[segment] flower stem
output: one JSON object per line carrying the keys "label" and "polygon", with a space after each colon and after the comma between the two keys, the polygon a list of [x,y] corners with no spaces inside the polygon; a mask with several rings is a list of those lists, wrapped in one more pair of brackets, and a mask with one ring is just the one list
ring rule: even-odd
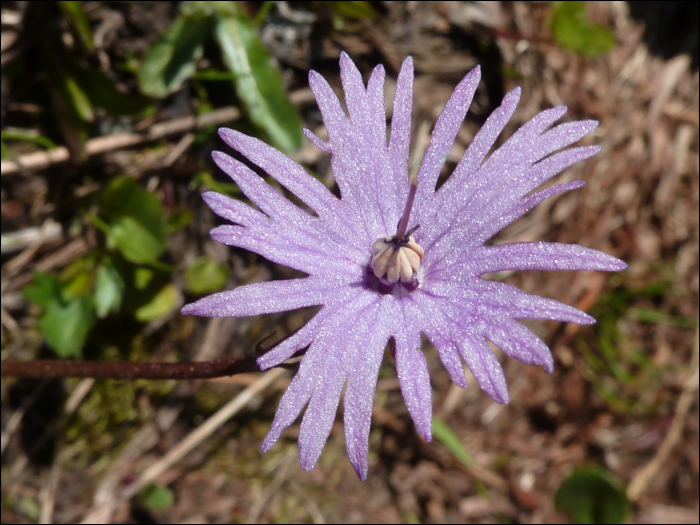
{"label": "flower stem", "polygon": [[[75,377],[87,378],[128,380],[141,379],[164,380],[170,379],[183,380],[208,379],[261,371],[257,364],[257,359],[272,347],[264,347],[263,343],[275,335],[274,331],[257,343],[254,353],[250,356],[203,362],[167,363],[163,362],[128,362],[45,360],[19,361],[2,360],[1,377],[50,378]],[[278,367],[288,368],[294,366],[282,364]],[[306,350],[302,350],[295,355],[302,355]]]}
{"label": "flower stem", "polygon": [[175,363],[141,362],[73,361],[68,360],[2,361],[1,377],[49,378],[70,377],[129,380],[138,379],[207,379],[228,376],[243,373],[260,371],[256,361],[257,355],[206,362]]}
{"label": "flower stem", "polygon": [[397,230],[396,236],[396,240],[401,241],[406,234],[407,229],[410,217],[411,211],[417,188],[417,181],[414,181],[410,186],[409,192],[405,208]]}

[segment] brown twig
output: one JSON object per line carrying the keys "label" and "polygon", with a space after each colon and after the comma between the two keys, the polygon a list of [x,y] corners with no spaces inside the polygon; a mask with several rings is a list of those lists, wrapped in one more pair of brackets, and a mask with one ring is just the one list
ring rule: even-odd
{"label": "brown twig", "polygon": [[[125,148],[174,134],[181,133],[209,126],[218,126],[240,118],[241,114],[237,107],[224,107],[199,116],[188,116],[153,125],[146,133],[121,133],[92,139],[86,142],[85,150],[87,155],[92,155]],[[20,156],[17,160],[3,160],[0,172],[4,176],[19,172],[24,169],[41,169],[51,165],[69,160],[70,156],[67,148],[62,146],[46,151],[39,151]]]}

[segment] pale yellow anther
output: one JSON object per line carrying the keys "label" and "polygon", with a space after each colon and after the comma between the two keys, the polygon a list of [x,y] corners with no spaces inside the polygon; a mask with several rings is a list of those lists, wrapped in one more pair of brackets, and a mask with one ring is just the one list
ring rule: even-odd
{"label": "pale yellow anther", "polygon": [[392,237],[385,237],[376,241],[373,246],[372,268],[376,277],[381,278],[386,276],[386,280],[392,283],[397,283],[399,279],[403,282],[410,282],[414,274],[420,267],[421,261],[425,251],[415,241],[411,236],[405,244],[397,241]]}

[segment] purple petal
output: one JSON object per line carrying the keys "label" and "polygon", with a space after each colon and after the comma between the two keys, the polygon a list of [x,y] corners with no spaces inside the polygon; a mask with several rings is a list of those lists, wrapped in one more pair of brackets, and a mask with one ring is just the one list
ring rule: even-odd
{"label": "purple petal", "polygon": [[483,217],[483,224],[488,227],[484,231],[494,232],[487,236],[481,235],[476,236],[470,235],[474,242],[480,244],[484,242],[497,231],[491,223],[498,222],[498,218],[504,214],[504,210],[519,202],[522,197],[562,171],[571,166],[594,155],[600,151],[600,146],[589,146],[569,149],[553,155],[536,163],[508,181],[499,183],[493,190],[492,195],[488,198],[481,198],[471,201],[462,212],[465,216],[476,215]]}
{"label": "purple petal", "polygon": [[338,246],[334,248],[316,247],[312,239],[290,228],[287,234],[270,227],[263,230],[251,229],[233,225],[223,225],[211,230],[210,234],[212,239],[223,244],[244,248],[259,254],[270,260],[310,274],[319,275],[333,274],[341,282],[358,281],[364,273],[364,269],[360,264],[366,263],[366,256],[345,246]]}
{"label": "purple petal", "polygon": [[[265,370],[278,365],[290,357],[303,348],[311,344],[330,317],[338,312],[341,308],[345,308],[347,303],[343,303],[324,306],[320,311],[299,330],[291,336],[281,342],[256,360],[261,370]],[[346,302],[352,302],[357,299],[349,298]]]}
{"label": "purple petal", "polygon": [[503,283],[489,282],[493,285],[487,293],[484,289],[484,304],[499,308],[511,314],[513,319],[533,319],[554,320],[585,325],[595,323],[595,319],[583,312],[573,307],[551,299],[525,293],[514,286]]}
{"label": "purple petal", "polygon": [[496,322],[503,316],[515,319],[532,319],[555,320],[585,325],[595,323],[595,319],[578,309],[551,299],[525,293],[516,287],[505,283],[486,280],[472,276],[460,282],[454,272],[450,272],[450,280],[444,280],[437,278],[425,279],[424,288],[427,292],[444,299],[441,305],[444,312],[451,312],[453,322],[475,316]]}
{"label": "purple petal", "polygon": [[462,357],[477,381],[479,385],[494,401],[504,404],[508,403],[509,399],[505,377],[501,366],[498,360],[484,339],[479,336],[468,336],[464,341],[459,344],[460,353]]}
{"label": "purple petal", "polygon": [[[482,243],[531,210],[538,204],[543,201],[564,192],[582,188],[586,183],[583,181],[578,180],[559,184],[546,188],[538,192],[520,200],[503,212],[493,221],[489,222],[485,222],[483,226],[473,237],[478,239],[478,243]],[[456,241],[458,243],[463,240],[460,236]]]}
{"label": "purple petal", "polygon": [[519,186],[520,197],[535,189],[548,180],[573,165],[586,159],[591,157],[599,152],[601,148],[598,146],[585,146],[583,147],[571,148],[550,156],[532,165],[525,173],[522,178],[522,182]]}
{"label": "purple petal", "polygon": [[476,65],[456,87],[454,92],[446,104],[437,121],[418,173],[418,190],[416,196],[416,206],[422,206],[428,204],[431,196],[434,192],[440,172],[451,150],[456,137],[465,117],[481,78],[480,67]]}
{"label": "purple petal", "polygon": [[220,136],[229,146],[238,151],[248,159],[269,174],[316,212],[323,223],[334,233],[343,238],[354,238],[354,234],[357,224],[348,224],[343,204],[317,179],[310,176],[302,166],[286,155],[259,140],[234,130],[224,128],[219,131]]}
{"label": "purple petal", "polygon": [[[370,294],[363,294],[362,298],[333,313],[324,321],[321,336],[315,339],[302,359],[300,367],[287,390],[281,399],[271,427],[263,442],[262,448],[263,452],[268,451],[279,438],[283,430],[293,423],[316,390],[327,388],[333,388],[334,382],[332,376],[327,383],[324,379],[326,373],[332,374],[340,368],[346,366],[342,359],[342,352],[337,345],[337,341],[343,341],[347,330],[347,319],[356,317],[358,312],[376,299]],[[327,434],[321,439],[321,449],[327,438]],[[310,418],[314,420],[312,410]],[[300,460],[303,453],[300,448]],[[336,409],[339,401],[335,400]]]}
{"label": "purple petal", "polygon": [[[336,334],[335,341],[338,346],[334,360],[336,364],[328,370],[320,372],[319,387],[315,389],[301,425],[299,440],[299,456],[302,469],[311,470],[319,458],[332,427],[339,402],[342,389],[348,376],[352,377],[357,371],[352,365],[367,357],[359,355],[365,353],[365,341],[369,325],[376,317],[379,302],[374,296],[370,304],[365,304],[362,311],[355,311],[351,317],[346,314],[344,318],[343,334],[348,336],[343,337]],[[373,397],[373,392],[369,398],[370,414]],[[376,352],[381,360],[382,352]]]}
{"label": "purple petal", "polygon": [[599,251],[573,244],[550,243],[544,242],[526,242],[522,243],[511,243],[494,246],[482,246],[476,255],[481,272],[486,273],[507,270],[544,270],[548,271],[563,270],[582,270],[619,271],[628,267],[625,263],[614,257]]}
{"label": "purple petal", "polygon": [[308,139],[320,150],[325,153],[331,153],[331,148],[329,143],[321,139],[314,133],[310,130],[304,127],[303,132]]}
{"label": "purple petal", "polygon": [[[423,353],[420,349],[420,334],[411,330],[407,330],[403,322],[393,334],[396,345],[396,367],[402,393],[407,407],[419,434],[425,440],[429,442],[432,438],[432,393],[427,362]],[[397,319],[404,319],[408,317],[404,314],[397,314]]]}
{"label": "purple petal", "polygon": [[374,68],[367,85],[368,119],[368,126],[374,130],[374,134],[371,138],[376,142],[378,147],[386,148],[386,115],[384,91],[385,85],[385,71],[383,66],[379,65]]}
{"label": "purple petal", "polygon": [[311,89],[314,94],[331,142],[340,138],[345,134],[345,129],[348,125],[348,121],[337,97],[328,83],[322,76],[312,69],[309,73],[309,84]]}
{"label": "purple petal", "polygon": [[[341,79],[343,83],[350,119],[341,118],[337,113],[342,112],[332,91],[322,79],[313,78],[312,88],[317,97],[329,135],[329,142],[332,155],[331,168],[337,183],[348,214],[353,214],[353,220],[357,223],[355,236],[361,239],[358,244],[367,245],[394,229],[400,215],[399,190],[402,185],[407,186],[407,182],[394,174],[386,146],[385,122],[378,127],[377,121],[384,118],[383,97],[383,75],[380,69],[373,74],[371,93],[366,90],[360,74],[350,58],[344,52],[341,57]],[[376,115],[372,108],[381,104],[381,115]],[[327,121],[326,113],[334,117]]]}
{"label": "purple petal", "polygon": [[438,200],[435,206],[438,210],[443,200],[450,198],[452,192],[464,185],[466,180],[481,164],[512,116],[520,99],[521,89],[517,87],[508,93],[504,98],[501,104],[487,119],[470,144],[454,171],[436,194]]}
{"label": "purple petal", "polygon": [[357,353],[355,360],[350,368],[347,386],[344,398],[344,429],[347,453],[350,461],[359,478],[364,481],[367,477],[368,467],[368,440],[370,429],[372,410],[379,370],[389,336],[390,331],[392,310],[387,299],[382,299],[376,308],[368,311],[367,316],[361,321],[364,325],[357,331],[360,333],[365,330],[361,351]]}
{"label": "purple petal", "polygon": [[348,338],[343,336],[349,326],[355,326],[362,312],[352,312],[351,316],[345,314],[342,328],[343,334],[336,333],[326,338],[321,335],[320,340],[326,343],[325,350],[328,354],[329,366],[316,369],[316,384],[301,424],[298,441],[300,465],[303,470],[308,471],[312,470],[320,456],[332,428],[336,415],[342,390],[347,377],[349,364],[357,353],[359,345],[348,345]]}
{"label": "purple petal", "polygon": [[498,323],[491,323],[487,332],[487,337],[507,355],[527,364],[533,364],[542,365],[547,373],[553,372],[554,363],[551,352],[545,343],[525,326],[516,321],[509,321],[505,320]]}
{"label": "purple petal", "polygon": [[260,177],[242,163],[221,152],[214,151],[211,156],[219,168],[232,178],[250,200],[259,207],[261,211],[271,218],[286,221],[308,231],[322,242],[326,240],[328,234],[318,224],[314,224],[310,215],[294,205],[280,194]]}
{"label": "purple petal", "polygon": [[263,370],[276,366],[292,356],[297,351],[310,344],[321,330],[337,316],[344,316],[349,311],[359,310],[376,298],[372,294],[358,288],[354,288],[338,297],[336,302],[329,301],[310,321],[294,334],[277,345],[257,360],[258,366]]}
{"label": "purple petal", "polygon": [[295,421],[310,398],[317,378],[317,370],[328,365],[328,353],[325,346],[317,339],[311,345],[302,360],[299,369],[281,399],[269,430],[263,441],[261,448],[263,453],[268,452],[277,441],[284,430]]}
{"label": "purple petal", "polygon": [[[538,163],[547,155],[578,140],[597,126],[597,121],[581,121],[562,124],[542,135],[538,134],[566,109],[556,107],[557,111],[543,112],[525,125],[502,146],[461,186],[453,185],[449,194],[446,189],[437,204],[440,211],[423,231],[424,249],[432,251],[432,260],[439,260],[455,245],[471,246],[484,242],[487,238],[477,235],[479,229],[494,233],[490,223],[498,220],[504,210],[513,205],[527,193],[570,165],[598,152],[598,147],[577,148],[560,153]],[[479,223],[474,222],[473,217],[480,217]]]}
{"label": "purple petal", "polygon": [[[403,63],[397,81],[393,106],[389,144],[389,152],[396,179],[408,176],[409,150],[411,130],[412,96],[414,74],[412,57],[407,57]],[[406,194],[400,196],[400,202],[405,202]]]}
{"label": "purple petal", "polygon": [[254,225],[271,224],[270,218],[241,201],[232,198],[212,191],[209,191],[202,194],[203,199],[212,210],[217,215],[236,224],[249,227]]}
{"label": "purple petal", "polygon": [[442,312],[440,302],[425,293],[414,294],[417,312],[412,311],[409,315],[413,319],[417,318],[419,313],[423,331],[437,350],[441,361],[454,383],[463,388],[467,388],[467,383],[462,362],[457,348],[448,332],[448,322]]}
{"label": "purple petal", "polygon": [[340,76],[350,121],[356,123],[369,123],[369,109],[367,101],[367,94],[361,73],[349,56],[345,52],[341,52],[340,59]]}
{"label": "purple petal", "polygon": [[184,306],[181,310],[181,314],[213,317],[232,317],[247,316],[278,312],[322,304],[329,293],[340,292],[337,285],[322,278],[308,277],[308,278],[263,282],[240,286],[235,289],[214,294]]}

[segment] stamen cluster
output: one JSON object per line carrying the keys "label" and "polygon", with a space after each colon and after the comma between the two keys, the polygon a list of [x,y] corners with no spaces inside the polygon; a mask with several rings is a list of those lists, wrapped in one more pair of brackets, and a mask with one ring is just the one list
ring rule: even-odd
{"label": "stamen cluster", "polygon": [[372,246],[372,267],[374,275],[381,279],[385,277],[388,282],[393,284],[400,280],[405,283],[410,282],[420,267],[424,252],[423,248],[415,242],[414,237],[407,234],[401,239],[389,236],[379,239]]}

